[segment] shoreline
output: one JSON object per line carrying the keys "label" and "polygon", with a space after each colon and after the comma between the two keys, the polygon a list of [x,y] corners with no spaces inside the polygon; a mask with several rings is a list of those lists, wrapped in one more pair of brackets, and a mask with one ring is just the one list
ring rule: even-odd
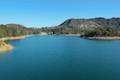
{"label": "shoreline", "polygon": [[8,37],[0,38],[0,41],[13,40],[17,40],[26,38],[28,36],[17,36],[13,37]]}
{"label": "shoreline", "polygon": [[22,36],[18,36],[6,37],[0,38],[0,53],[13,50],[14,48],[15,47],[10,44],[5,43],[5,41],[10,40],[19,40],[24,39],[28,37],[35,36],[33,35],[26,35]]}
{"label": "shoreline", "polygon": [[9,37],[0,38],[0,53],[13,50],[14,48],[15,47],[10,44],[4,42],[6,41],[9,40],[18,40],[23,39],[30,36],[27,35],[25,36],[21,36]]}
{"label": "shoreline", "polygon": [[120,40],[120,37],[115,36],[113,37],[88,37],[85,39],[96,40]]}
{"label": "shoreline", "polygon": [[14,47],[12,45],[8,44],[3,41],[4,42],[0,42],[0,53],[3,52],[10,51],[14,49]]}
{"label": "shoreline", "polygon": [[65,36],[72,36],[79,37],[81,35],[79,34],[62,34]]}
{"label": "shoreline", "polygon": [[[24,35],[26,36],[22,36],[8,37],[0,38],[0,53],[12,50],[15,48],[10,44],[5,43],[5,41],[10,40],[16,40],[25,39],[26,37],[35,36],[33,35]],[[85,37],[86,38],[84,39],[97,40],[120,40],[120,37],[116,36],[112,37]],[[79,34],[62,34],[65,36],[69,36],[67,37],[72,36],[76,36],[77,37],[81,35]],[[81,37],[81,38],[85,38],[83,37]]]}

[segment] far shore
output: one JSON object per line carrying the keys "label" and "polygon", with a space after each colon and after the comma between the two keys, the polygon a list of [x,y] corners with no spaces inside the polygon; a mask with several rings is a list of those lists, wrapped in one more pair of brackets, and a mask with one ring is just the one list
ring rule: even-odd
{"label": "far shore", "polygon": [[23,39],[27,36],[11,36],[13,37],[8,37],[0,38],[0,41],[12,40],[16,40]]}
{"label": "far shore", "polygon": [[13,40],[25,39],[26,37],[30,37],[36,35],[49,35],[47,33],[43,32],[40,34],[34,34],[28,35],[18,36],[6,37],[0,38],[0,41]]}
{"label": "far shore", "polygon": [[79,37],[81,35],[79,34],[62,34],[65,36],[75,36]]}
{"label": "far shore", "polygon": [[114,37],[87,37],[87,39],[96,40],[120,40],[120,37],[116,36],[112,36]]}

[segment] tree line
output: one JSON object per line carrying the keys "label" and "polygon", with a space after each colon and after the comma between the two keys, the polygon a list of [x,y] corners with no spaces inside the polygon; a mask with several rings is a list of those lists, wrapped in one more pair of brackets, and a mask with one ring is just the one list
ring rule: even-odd
{"label": "tree line", "polygon": [[93,28],[89,27],[85,28],[71,27],[52,27],[36,28],[26,28],[25,26],[18,24],[9,24],[5,25],[0,25],[0,38],[3,37],[18,36],[33,34],[40,34],[41,32],[45,32],[49,34],[59,34],[57,35],[62,34],[80,34],[82,38],[83,37],[100,37],[111,36],[109,37],[116,36],[120,36],[120,28],[119,26],[105,27],[97,27]]}
{"label": "tree line", "polygon": [[84,33],[80,36],[85,37],[107,37],[120,36],[120,27],[99,27],[97,28],[96,28],[92,30],[88,30],[84,31]]}
{"label": "tree line", "polygon": [[4,37],[17,36],[27,35],[32,34],[38,34],[42,31],[39,29],[31,28],[27,28],[22,25],[16,24],[9,24],[5,25],[1,24],[0,27],[0,37]]}

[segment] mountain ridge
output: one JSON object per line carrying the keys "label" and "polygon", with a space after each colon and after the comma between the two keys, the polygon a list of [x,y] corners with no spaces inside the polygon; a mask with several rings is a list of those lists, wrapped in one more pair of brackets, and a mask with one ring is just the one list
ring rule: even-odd
{"label": "mountain ridge", "polygon": [[78,19],[72,18],[65,21],[61,24],[57,26],[64,27],[81,27],[79,28],[84,27],[106,27],[104,26],[109,27],[116,26],[120,26],[120,18],[116,18],[118,17],[114,18],[116,17],[110,18],[97,17],[97,18],[83,19]]}
{"label": "mountain ridge", "polygon": [[95,17],[97,18],[82,19],[74,19],[76,18],[69,19],[58,25],[54,27],[47,28],[43,28],[44,31],[53,33],[54,34],[79,34],[83,37],[109,37],[109,36],[111,37],[116,36],[120,36],[120,18],[118,17],[109,18],[99,17]]}

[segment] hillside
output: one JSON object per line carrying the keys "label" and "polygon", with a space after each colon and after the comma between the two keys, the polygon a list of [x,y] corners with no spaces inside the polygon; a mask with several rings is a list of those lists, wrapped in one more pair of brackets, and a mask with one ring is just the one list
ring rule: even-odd
{"label": "hillside", "polygon": [[22,25],[18,24],[10,24],[2,25],[1,23],[0,28],[0,38],[4,37],[8,37],[19,36],[31,34],[39,34],[41,32],[40,29],[35,28],[37,29],[33,28],[28,28]]}
{"label": "hillside", "polygon": [[108,19],[100,17],[98,18],[84,19],[71,19],[67,20],[58,26],[65,27],[71,27],[76,28],[74,27],[79,28],[83,28],[96,27],[111,27],[120,26],[120,18],[112,18]]}
{"label": "hillside", "polygon": [[109,37],[109,36],[111,37],[116,36],[120,36],[120,18],[112,18],[108,19],[100,17],[99,18],[83,19],[69,19],[65,21],[61,24],[57,26],[50,28],[43,28],[42,30],[46,31],[47,32],[52,32],[54,34],[79,34],[83,37],[105,37],[105,36]]}
{"label": "hillside", "polygon": [[112,18],[108,19],[100,17],[96,18],[86,19],[69,19],[60,24],[60,25],[52,27],[35,28],[28,28],[22,25],[18,24],[12,24],[0,25],[0,37],[18,36],[32,34],[38,34],[42,32],[45,32],[49,34],[80,34],[82,38],[83,37],[112,37],[116,36],[119,37],[120,35],[120,18]]}

